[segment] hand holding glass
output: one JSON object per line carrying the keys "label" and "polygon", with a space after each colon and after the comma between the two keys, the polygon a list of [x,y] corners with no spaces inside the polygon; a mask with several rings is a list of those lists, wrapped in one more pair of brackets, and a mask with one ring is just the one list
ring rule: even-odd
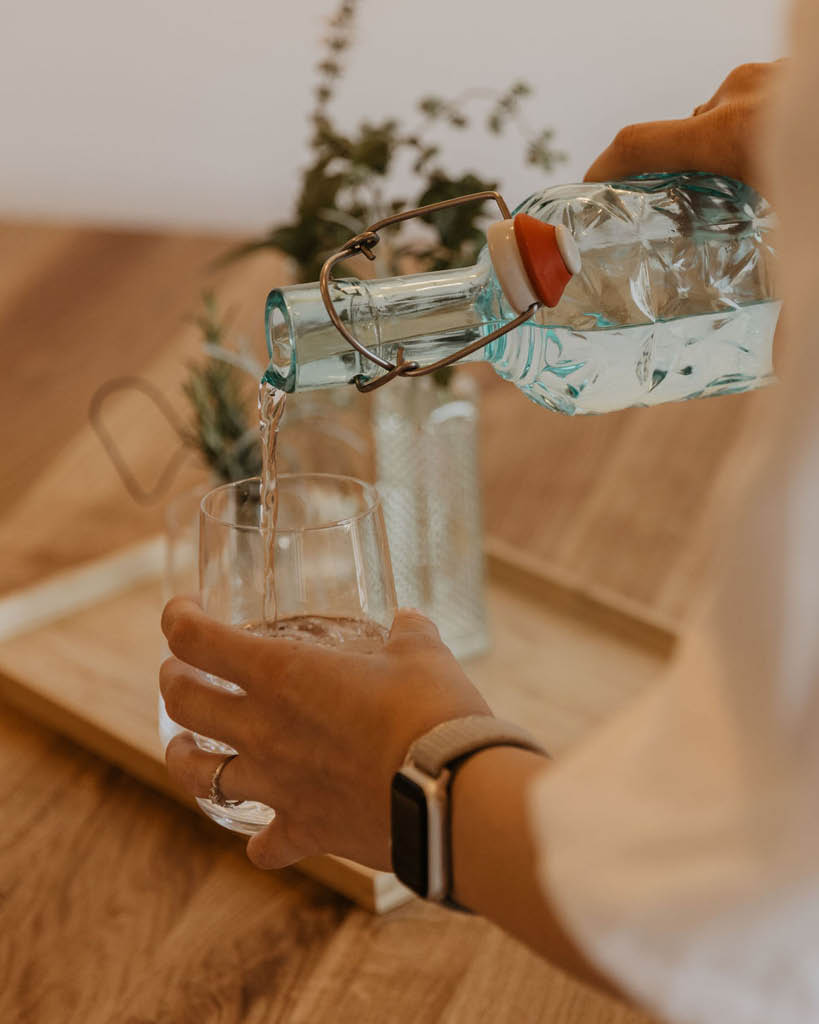
{"label": "hand holding glass", "polygon": [[[284,636],[318,644],[361,651],[376,649],[384,643],[396,609],[394,586],[381,505],[374,487],[350,478],[320,473],[279,477],[279,505],[274,562],[277,608],[277,623],[264,622],[265,535],[261,527],[260,481],[255,478],[218,487],[203,498],[200,512],[199,541],[200,598],[204,611],[216,620],[263,635]],[[250,835],[262,830],[274,817],[275,810],[250,800],[225,808],[206,799],[197,799],[204,812],[227,828]],[[199,736],[195,738],[202,749],[229,754],[234,750],[216,739]],[[238,691],[234,683],[210,676],[211,682]]]}

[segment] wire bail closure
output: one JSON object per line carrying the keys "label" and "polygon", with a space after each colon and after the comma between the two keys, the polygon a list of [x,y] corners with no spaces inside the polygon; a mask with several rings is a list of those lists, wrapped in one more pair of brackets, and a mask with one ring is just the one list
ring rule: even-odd
{"label": "wire bail closure", "polygon": [[403,359],[403,350],[399,347],[397,364],[386,360],[357,340],[344,324],[336,310],[330,295],[331,273],[336,264],[357,254],[362,254],[371,261],[376,259],[373,250],[380,240],[379,232],[390,225],[430,213],[477,201],[495,200],[503,219],[509,219],[511,215],[508,207],[502,196],[496,190],[487,190],[401,212],[378,221],[354,237],[325,261],[322,267],[319,283],[322,299],[332,323],[349,344],[360,354],[386,372],[368,382],[362,373],[352,379],[359,391],[366,393],[384,385],[395,377],[414,377],[426,375],[447,366],[480,349],[524,323],[541,306],[540,302],[533,303],[513,320],[480,339],[427,366],[420,366],[417,362]]}

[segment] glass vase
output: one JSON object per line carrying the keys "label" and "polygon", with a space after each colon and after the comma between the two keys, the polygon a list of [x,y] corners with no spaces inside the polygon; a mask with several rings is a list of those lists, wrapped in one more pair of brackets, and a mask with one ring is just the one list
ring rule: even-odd
{"label": "glass vase", "polygon": [[450,371],[444,378],[397,379],[374,393],[372,417],[377,486],[381,497],[387,527],[399,606],[417,608],[436,622],[443,640],[461,660],[485,652],[489,643],[485,597],[478,445],[478,388],[470,374]]}

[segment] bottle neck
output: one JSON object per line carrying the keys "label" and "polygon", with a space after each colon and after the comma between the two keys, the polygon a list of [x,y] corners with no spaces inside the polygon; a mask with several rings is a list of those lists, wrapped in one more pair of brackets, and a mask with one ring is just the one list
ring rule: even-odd
{"label": "bottle neck", "polygon": [[[487,334],[502,316],[488,258],[484,254],[476,265],[464,268],[366,281],[351,279],[333,281],[329,291],[337,312],[352,334],[368,349],[394,364],[402,356],[426,366]],[[266,311],[266,335],[270,361],[265,377],[271,384],[287,392],[350,383],[358,374],[370,380],[383,371],[351,347],[329,318],[317,283],[274,290],[268,297]]]}

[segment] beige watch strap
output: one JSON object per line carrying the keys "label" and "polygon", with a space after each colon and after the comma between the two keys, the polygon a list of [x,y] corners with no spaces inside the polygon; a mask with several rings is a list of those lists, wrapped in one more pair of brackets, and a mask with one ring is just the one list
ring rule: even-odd
{"label": "beige watch strap", "polygon": [[407,759],[427,775],[437,778],[445,766],[466,755],[489,747],[503,745],[523,748],[548,756],[542,745],[526,730],[514,724],[497,719],[490,715],[473,715],[440,723],[415,741],[408,751]]}

